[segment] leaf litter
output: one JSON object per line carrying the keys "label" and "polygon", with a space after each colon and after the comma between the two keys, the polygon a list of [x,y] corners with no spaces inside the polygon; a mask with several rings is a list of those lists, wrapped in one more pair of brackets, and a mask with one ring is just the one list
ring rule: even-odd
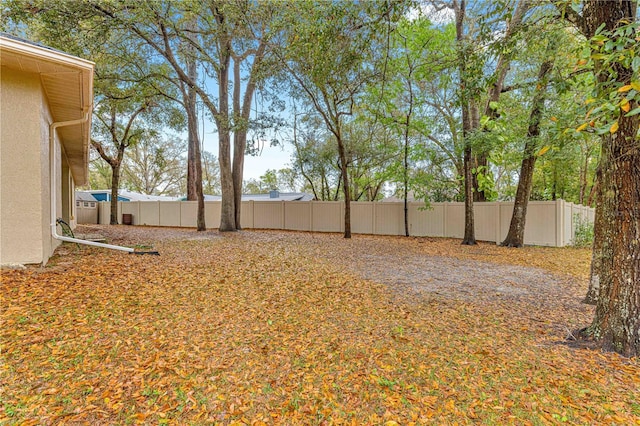
{"label": "leaf litter", "polygon": [[130,256],[123,253],[64,244],[46,267],[2,271],[0,290],[2,301],[0,340],[0,424],[388,424],[640,424],[640,361],[586,348],[578,349],[561,344],[574,328],[588,325],[594,309],[579,302],[586,291],[589,250],[527,247],[518,251],[484,243],[474,247],[461,246],[458,240],[357,235],[346,241],[340,235],[250,230],[231,234],[175,228],[91,226],[82,231],[104,234],[110,243],[153,246],[162,256]]}

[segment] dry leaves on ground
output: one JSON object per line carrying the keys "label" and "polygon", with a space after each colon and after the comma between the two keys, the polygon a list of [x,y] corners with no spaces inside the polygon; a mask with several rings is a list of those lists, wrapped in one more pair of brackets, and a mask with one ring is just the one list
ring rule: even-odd
{"label": "dry leaves on ground", "polygon": [[585,276],[589,255],[587,250],[531,248],[515,250],[492,246],[462,247],[456,240],[360,236],[347,241],[334,234],[252,231],[231,234],[137,227],[93,227],[88,231],[104,233],[112,243],[152,245],[162,256],[136,256],[105,250],[65,244],[47,267],[2,272],[0,351],[0,423],[15,424],[496,424],[640,424],[640,361],[563,344],[571,329],[588,324],[593,308],[579,303],[586,288]]}

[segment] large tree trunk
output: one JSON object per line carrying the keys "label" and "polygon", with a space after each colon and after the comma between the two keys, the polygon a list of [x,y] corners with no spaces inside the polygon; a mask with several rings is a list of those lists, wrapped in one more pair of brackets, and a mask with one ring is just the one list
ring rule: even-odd
{"label": "large tree trunk", "polygon": [[119,223],[118,216],[118,195],[120,175],[121,158],[119,162],[114,161],[111,165],[112,170],[111,189],[110,217],[110,225],[116,225]]}
{"label": "large tree trunk", "polygon": [[235,224],[235,198],[232,173],[231,160],[231,144],[229,131],[224,129],[224,124],[218,124],[219,134],[219,157],[221,184],[222,201],[221,202],[221,220],[219,230],[225,232],[237,230]]}
{"label": "large tree trunk", "polygon": [[241,108],[240,100],[241,94],[241,76],[240,67],[241,63],[238,57],[234,57],[234,62],[233,66],[234,70],[233,93],[232,97],[233,101],[234,133],[232,176],[234,195],[234,216],[235,226],[237,230],[241,230],[241,208],[243,179],[244,157],[246,146],[246,134],[248,126],[248,120],[249,116],[245,117]]}
{"label": "large tree trunk", "polygon": [[[188,156],[187,179],[187,199],[191,201],[197,201],[197,231],[206,231],[204,204],[204,197],[202,183],[202,165],[197,115],[196,92],[190,85],[186,91],[185,107],[187,112],[188,136]],[[197,80],[197,65],[195,60],[190,60],[187,64],[187,72],[189,76],[193,81]]]}
{"label": "large tree trunk", "polygon": [[472,155],[470,143],[466,141],[466,145],[464,152],[464,162],[465,184],[465,226],[464,237],[462,243],[464,245],[473,245],[477,244],[475,237],[475,231],[474,218],[472,174],[471,170],[472,168]]}
{"label": "large tree trunk", "polygon": [[624,119],[620,118],[620,128],[618,132],[606,138],[603,148],[603,155],[606,159],[608,167],[603,172],[601,203],[597,208],[601,211],[598,225],[600,228],[596,235],[600,253],[599,290],[595,317],[590,328],[592,335],[601,341],[604,349],[615,351],[627,356],[640,356],[640,145],[636,136],[640,119],[636,116]]}
{"label": "large tree trunk", "polygon": [[229,114],[229,69],[231,54],[231,42],[228,38],[220,42],[221,49],[220,67],[218,73],[219,97],[219,117],[215,117],[219,136],[219,157],[222,199],[221,204],[221,218],[219,230],[225,232],[236,231],[235,208],[235,197],[231,159],[231,144]]}
{"label": "large tree trunk", "polygon": [[234,195],[234,216],[235,226],[237,230],[241,230],[241,206],[243,186],[244,153],[246,148],[246,131],[236,131],[234,134],[234,150],[232,172],[232,176]]}
{"label": "large tree trunk", "polygon": [[464,174],[465,210],[465,224],[464,237],[462,243],[464,245],[476,245],[475,232],[473,202],[472,159],[472,151],[469,137],[471,132],[472,118],[471,106],[473,105],[468,96],[466,80],[467,76],[466,51],[467,49],[464,31],[464,23],[466,11],[466,0],[460,0],[456,5],[454,12],[456,16],[456,40],[458,52],[458,64],[460,76],[460,100],[462,111],[462,115],[464,150],[463,166]]}
{"label": "large tree trunk", "polygon": [[542,63],[538,75],[538,82],[532,104],[529,119],[529,123],[517,190],[515,199],[513,212],[508,233],[501,245],[509,247],[522,247],[524,244],[524,235],[527,209],[532,187],[534,169],[537,158],[537,145],[536,141],[540,134],[540,123],[544,108],[545,97],[548,81],[548,77],[552,68],[555,55],[555,48],[548,48],[547,60]]}
{"label": "large tree trunk", "polygon": [[349,179],[347,169],[348,164],[347,163],[345,148],[341,137],[337,137],[339,157],[340,157],[340,162],[342,173],[342,183],[345,200],[344,227],[344,238],[351,238],[351,218],[350,209],[351,199]]}
{"label": "large tree trunk", "polygon": [[[600,216],[597,221],[596,241],[594,245],[600,247],[600,257],[599,288],[595,317],[588,330],[594,338],[600,341],[603,349],[615,351],[626,356],[640,356],[640,143],[638,139],[640,115],[626,117],[621,113],[617,120],[618,130],[602,137],[602,177],[598,207]],[[590,38],[603,23],[605,30],[612,31],[625,22],[635,22],[637,2],[629,0],[609,1],[590,0],[585,2],[583,9],[582,26],[583,33]],[[620,85],[630,84],[633,75],[632,71],[616,63],[605,68],[596,60],[595,67],[599,88],[599,96],[606,97]],[[610,77],[616,78],[613,86],[607,83]],[[639,106],[634,100],[629,108],[633,109]]]}
{"label": "large tree trunk", "polygon": [[251,109],[251,104],[256,87],[257,74],[265,55],[267,44],[265,39],[261,39],[255,54],[249,80],[246,86],[245,92],[241,104],[241,58],[234,58],[233,110],[235,119],[233,165],[232,172],[233,185],[234,189],[235,217],[235,225],[237,230],[241,230],[241,203],[243,180],[244,159],[246,148],[246,142]]}
{"label": "large tree trunk", "polygon": [[[600,288],[600,273],[602,266],[602,244],[603,240],[600,234],[604,228],[603,225],[604,214],[603,216],[601,185],[598,183],[596,190],[596,207],[594,223],[594,240],[592,248],[592,257],[590,269],[590,278],[588,291],[583,302],[589,304],[596,305]],[[596,181],[600,182],[602,178],[603,156],[601,153],[600,163],[596,171]]]}

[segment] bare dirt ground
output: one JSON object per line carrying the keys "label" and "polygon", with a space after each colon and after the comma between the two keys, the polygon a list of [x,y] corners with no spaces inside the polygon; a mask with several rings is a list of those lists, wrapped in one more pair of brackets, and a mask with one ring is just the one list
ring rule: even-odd
{"label": "bare dirt ground", "polygon": [[[515,304],[530,311],[532,319],[544,321],[550,311],[575,320],[577,324],[591,316],[592,308],[581,303],[586,292],[589,254],[586,249],[526,247],[522,249],[505,248],[489,243],[481,243],[477,246],[461,246],[460,241],[455,239],[356,235],[350,240],[344,240],[340,234],[248,230],[224,235],[215,230],[197,232],[193,229],[125,226],[79,226],[78,232],[103,234],[110,243],[144,247],[157,246],[173,241],[185,240],[189,241],[223,238],[253,239],[262,244],[286,243],[288,239],[298,249],[307,250],[309,255],[316,259],[329,262],[346,273],[389,286],[396,294],[409,301],[426,300],[433,298],[454,300],[472,303],[488,303],[508,306]],[[343,244],[334,244],[341,239]]]}

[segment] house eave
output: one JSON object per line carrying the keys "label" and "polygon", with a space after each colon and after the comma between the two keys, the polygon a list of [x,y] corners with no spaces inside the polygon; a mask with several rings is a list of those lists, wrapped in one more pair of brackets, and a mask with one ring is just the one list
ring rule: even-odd
{"label": "house eave", "polygon": [[[35,73],[39,75],[54,122],[75,120],[83,118],[87,112],[92,111],[93,99],[93,81],[94,63],[71,55],[24,41],[0,35],[0,64],[4,67],[22,72]],[[69,164],[70,170],[76,184],[81,186],[88,181],[89,144],[91,125],[91,119],[87,123],[61,128],[58,135]]]}

